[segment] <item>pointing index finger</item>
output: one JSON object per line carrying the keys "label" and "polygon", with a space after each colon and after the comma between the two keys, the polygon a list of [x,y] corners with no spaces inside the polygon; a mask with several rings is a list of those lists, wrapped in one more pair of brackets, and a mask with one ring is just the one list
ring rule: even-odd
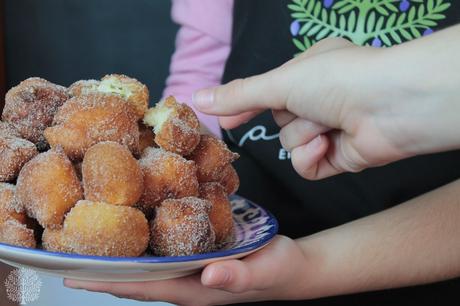
{"label": "pointing index finger", "polygon": [[287,78],[283,78],[283,69],[279,68],[260,75],[247,78],[235,80],[227,84],[207,89],[201,90],[195,93],[193,100],[196,108],[204,113],[222,116],[236,115],[244,112],[268,109],[285,109],[286,105],[286,99],[289,87],[286,81]]}

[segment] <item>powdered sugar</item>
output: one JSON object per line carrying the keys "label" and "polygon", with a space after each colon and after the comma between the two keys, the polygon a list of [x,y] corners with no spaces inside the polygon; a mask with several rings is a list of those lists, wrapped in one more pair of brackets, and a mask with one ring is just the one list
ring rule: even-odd
{"label": "powdered sugar", "polygon": [[65,88],[42,79],[38,78],[30,78],[9,90],[5,98],[5,106],[3,110],[2,119],[11,124],[18,130],[22,137],[41,146],[45,146],[45,140],[43,136],[43,131],[52,124],[53,117],[59,107],[67,101],[68,96]]}
{"label": "powdered sugar", "polygon": [[139,206],[150,216],[151,210],[163,200],[169,198],[179,198],[198,195],[198,182],[196,176],[196,168],[194,162],[189,161],[177,154],[158,148],[146,148],[139,163],[144,175],[144,193],[139,202]]}
{"label": "powdered sugar", "polygon": [[20,170],[24,164],[38,154],[38,152],[34,144],[26,140],[15,137],[8,136],[4,137],[0,137],[0,181],[10,181],[16,178]]}
{"label": "powdered sugar", "polygon": [[189,255],[211,251],[214,245],[215,235],[208,216],[212,205],[208,201],[192,197],[187,197],[177,200],[165,200],[156,210],[156,215],[151,225],[152,235],[150,246],[154,254],[162,256],[180,256]]}

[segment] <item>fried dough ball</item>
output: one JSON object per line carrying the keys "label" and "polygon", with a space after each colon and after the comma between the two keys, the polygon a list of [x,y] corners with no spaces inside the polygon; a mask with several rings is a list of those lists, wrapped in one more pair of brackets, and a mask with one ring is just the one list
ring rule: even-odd
{"label": "fried dough ball", "polygon": [[36,242],[33,228],[29,219],[21,206],[17,202],[15,198],[15,186],[7,183],[0,183],[0,242],[31,248],[36,248]]}
{"label": "fried dough ball", "polygon": [[155,142],[164,149],[184,156],[190,154],[198,144],[200,139],[200,128],[198,118],[191,108],[185,104],[178,103],[174,97],[170,96],[158,103],[154,108],[150,108],[146,113],[144,117],[144,123],[154,128],[155,138]]}
{"label": "fried dough ball", "polygon": [[99,93],[114,94],[119,96],[125,100],[130,105],[131,105],[139,119],[143,118],[144,115],[148,108],[149,100],[149,92],[147,87],[136,79],[125,75],[111,74],[103,77],[97,89]]}
{"label": "fried dough ball", "polygon": [[47,128],[44,133],[52,148],[61,145],[67,155],[73,160],[81,160],[86,150],[96,143],[103,141],[114,141],[127,146],[135,155],[139,149],[139,133],[136,116],[128,105],[118,97],[107,95],[87,95],[85,96],[71,98],[64,106],[59,109],[54,119],[55,126]]}
{"label": "fried dough ball", "polygon": [[10,123],[18,130],[22,137],[36,144],[41,148],[46,146],[46,142],[42,132],[52,124],[53,117],[59,107],[67,101],[69,97],[66,92],[66,88],[52,83],[46,80],[39,78],[30,78],[9,90],[5,98],[5,105],[2,116],[3,120]]}
{"label": "fried dough ball", "polygon": [[100,84],[100,81],[96,80],[80,80],[70,85],[67,91],[70,97],[80,96],[85,95],[92,94],[97,92],[97,89]]}
{"label": "fried dough ball", "polygon": [[233,236],[233,222],[231,205],[223,186],[215,182],[200,184],[200,198],[208,200],[212,205],[209,215],[211,223],[215,232],[216,245],[221,245],[229,241]]}
{"label": "fried dough ball", "polygon": [[222,173],[226,166],[238,158],[239,158],[239,155],[229,150],[227,146],[222,140],[210,135],[202,135],[200,142],[196,148],[190,156],[188,156],[189,159],[195,161],[197,168],[198,182],[213,182],[218,181],[221,177]]}
{"label": "fried dough ball", "polygon": [[0,215],[8,216],[15,219],[21,223],[26,223],[27,219],[27,216],[23,208],[17,203],[15,196],[16,190],[16,186],[12,184],[6,183],[0,183]]}
{"label": "fried dough ball", "polygon": [[36,146],[31,142],[24,139],[12,136],[0,136],[0,181],[4,182],[14,180],[18,175],[23,165],[38,154]]}
{"label": "fried dough ball", "polygon": [[85,199],[93,201],[103,202],[111,204],[132,206],[138,201],[143,192],[143,174],[136,159],[132,155],[130,151],[125,147],[115,142],[101,142],[91,147],[86,153],[82,165],[82,174]]}
{"label": "fried dough ball", "polygon": [[88,255],[109,256],[139,256],[144,253],[148,246],[149,238],[149,227],[146,219],[142,212],[132,207],[115,205],[99,202],[94,202],[83,200],[77,203],[66,216],[62,229],[45,229],[43,236],[43,245],[46,250]]}
{"label": "fried dough ball", "polygon": [[238,189],[240,184],[240,180],[238,175],[234,167],[230,164],[228,164],[222,171],[221,175],[217,182],[221,184],[224,188],[228,196],[229,195],[234,194]]}
{"label": "fried dough ball", "polygon": [[17,180],[16,195],[16,200],[25,210],[30,217],[37,219],[40,225],[44,227],[60,227],[65,215],[77,201],[83,198],[83,191],[72,164],[62,150],[58,148],[47,151],[38,155],[24,165],[20,172]]}
{"label": "fried dough ball", "polygon": [[141,168],[144,176],[144,192],[140,200],[138,205],[141,210],[149,216],[153,213],[153,208],[158,205],[164,200],[168,198],[181,198],[191,196],[198,196],[199,192],[198,189],[199,187],[196,175],[196,168],[194,162],[187,160],[181,156],[171,152],[166,151],[160,148],[156,148],[148,147],[144,152],[139,162]]}
{"label": "fried dough ball", "polygon": [[151,222],[151,235],[150,246],[154,254],[161,256],[184,256],[208,252],[213,249],[215,240],[215,234],[208,215],[211,209],[211,202],[193,197],[187,197],[180,199],[168,199],[164,201],[156,209],[156,216]]}
{"label": "fried dough ball", "polygon": [[142,119],[148,107],[149,99],[149,92],[147,87],[134,78],[123,75],[111,74],[103,77],[101,81],[93,80],[81,80],[74,83],[69,87],[68,92],[71,97],[95,94],[115,95],[121,98],[129,104],[139,119]]}
{"label": "fried dough ball", "polygon": [[30,248],[36,248],[36,242],[34,233],[33,229],[27,227],[27,225],[18,221],[17,219],[9,217],[10,216],[0,215],[0,242],[13,245]]}
{"label": "fried dough ball", "polygon": [[142,123],[139,123],[139,150],[141,153],[148,147],[157,147],[157,146],[154,140],[155,136],[152,129],[148,127]]}
{"label": "fried dough ball", "polygon": [[[78,253],[75,251],[73,252],[72,249],[64,239],[63,229],[57,229],[45,228],[42,235],[42,248],[49,251],[65,253]],[[65,226],[65,220],[64,223]]]}

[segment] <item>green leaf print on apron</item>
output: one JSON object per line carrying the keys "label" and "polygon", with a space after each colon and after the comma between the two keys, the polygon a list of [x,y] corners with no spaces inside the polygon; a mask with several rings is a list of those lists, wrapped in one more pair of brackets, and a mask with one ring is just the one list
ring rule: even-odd
{"label": "green leaf print on apron", "polygon": [[298,50],[303,52],[318,41],[327,37],[341,37],[346,38],[358,45],[370,45],[376,47],[387,47],[427,35],[432,33],[439,21],[447,17],[443,14],[451,5],[449,1],[443,0],[324,0],[292,0],[288,7],[294,20],[290,26],[290,31],[293,37],[292,41]]}

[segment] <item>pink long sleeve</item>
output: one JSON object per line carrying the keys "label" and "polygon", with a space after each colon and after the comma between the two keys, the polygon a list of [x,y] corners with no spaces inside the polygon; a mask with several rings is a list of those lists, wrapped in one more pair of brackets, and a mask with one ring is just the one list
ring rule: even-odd
{"label": "pink long sleeve", "polygon": [[[200,89],[215,86],[220,83],[226,61],[230,51],[233,0],[173,0],[172,13],[173,20],[181,26],[176,37],[176,50],[172,58],[170,69],[170,74],[167,80],[163,96],[174,95],[181,101],[193,107],[191,102],[193,93]],[[207,115],[197,112],[200,121],[215,135],[222,136],[217,117]]]}

